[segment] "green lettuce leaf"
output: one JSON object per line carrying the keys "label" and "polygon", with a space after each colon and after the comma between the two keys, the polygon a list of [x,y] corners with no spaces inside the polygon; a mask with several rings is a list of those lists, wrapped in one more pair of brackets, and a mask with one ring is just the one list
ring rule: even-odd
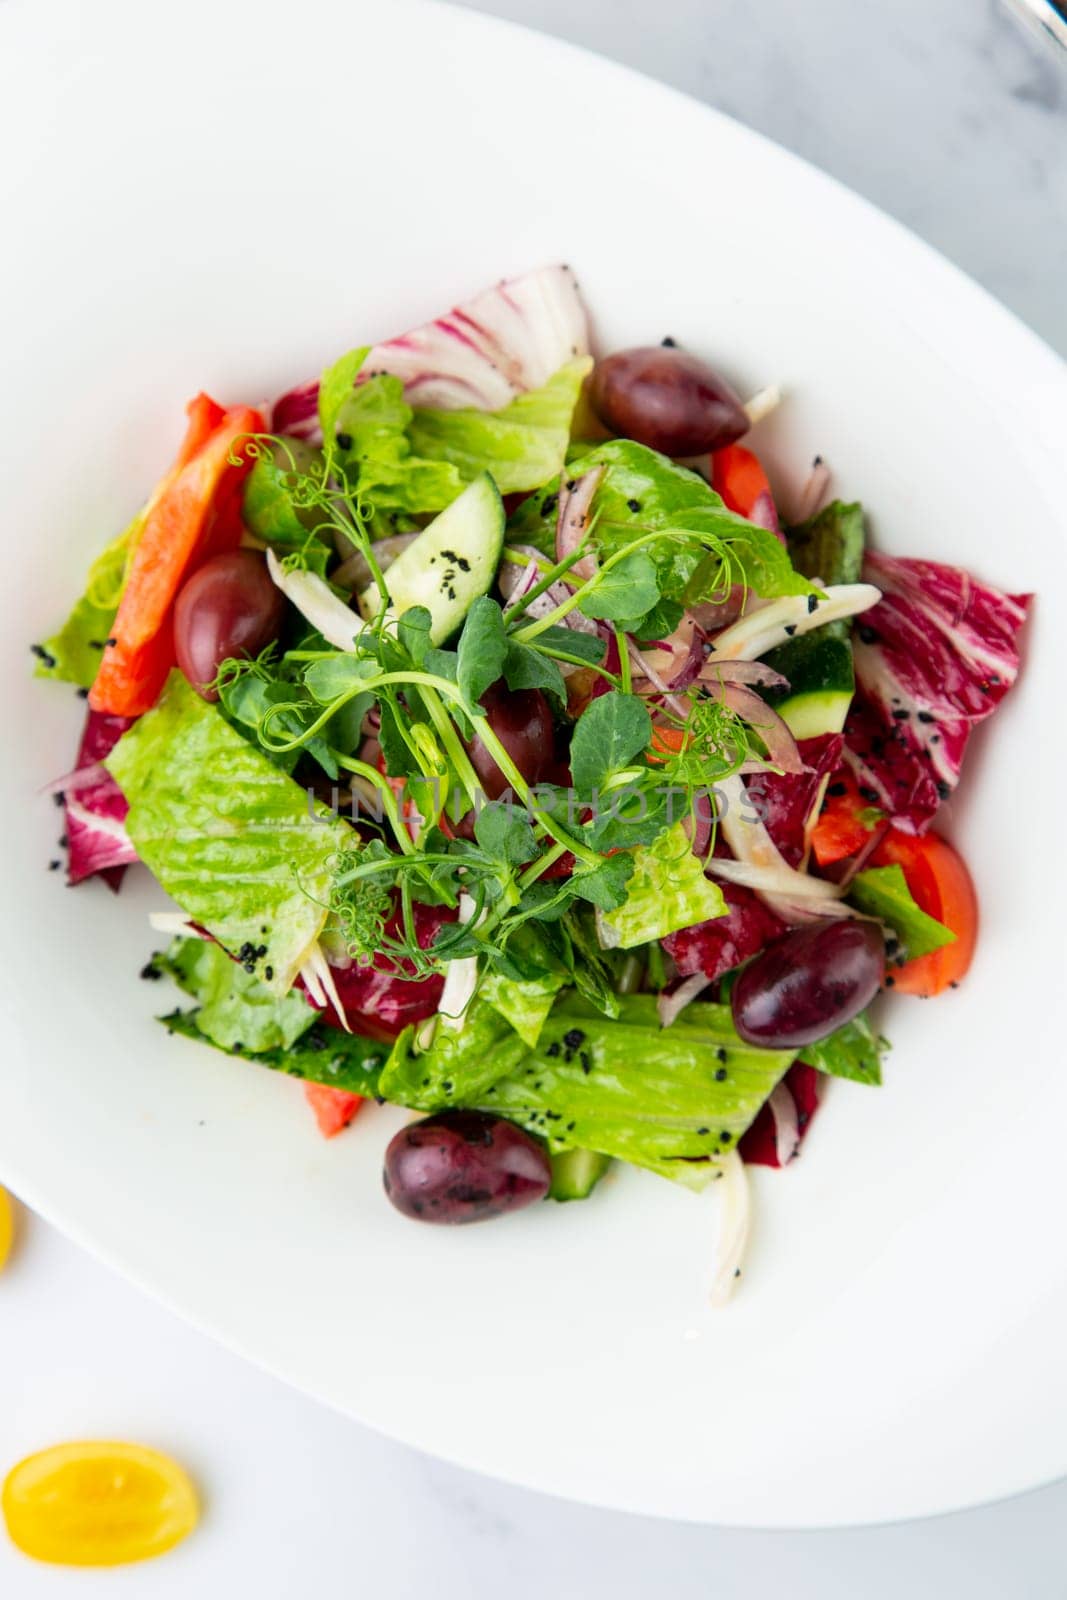
{"label": "green lettuce leaf", "polygon": [[379,1076],[387,1048],[371,1039],[326,1026],[311,1027],[294,1045],[268,1049],[250,1056],[246,1050],[220,1045],[201,1030],[198,1011],[183,1012],[179,1010],[159,1018],[169,1032],[224,1050],[226,1054],[250,1059],[258,1064],[297,1078],[371,1098],[377,1097]]}
{"label": "green lettuce leaf", "polygon": [[803,1048],[799,1053],[800,1060],[824,1073],[872,1085],[878,1085],[882,1083],[881,1059],[889,1047],[885,1039],[874,1033],[866,1012],[861,1014],[826,1038]]}
{"label": "green lettuce leaf", "polygon": [[599,922],[602,943],[607,947],[632,948],[726,913],[726,904],[719,886],[705,876],[701,863],[694,853],[683,825],[679,821],[651,844],[633,850],[635,865],[624,903],[615,910],[600,913]]}
{"label": "green lettuce leaf", "polygon": [[300,552],[302,566],[324,579],[334,552],[323,509],[298,503],[296,489],[303,475],[315,475],[321,471],[322,454],[299,439],[287,439],[274,446],[272,456],[261,455],[246,478],[243,493],[242,518],[250,533],[273,548],[280,557]]}
{"label": "green lettuce leaf", "polygon": [[128,557],[143,524],[144,515],[142,511],[123,533],[111,542],[90,568],[85,594],[77,600],[61,629],[37,648],[36,675],[73,683],[89,689],[95,680],[106,641],[110,637],[125,580]]}
{"label": "green lettuce leaf", "polygon": [[483,978],[478,991],[481,998],[503,1018],[530,1049],[536,1047],[544,1024],[551,1012],[557,996],[565,981],[562,974],[546,973],[534,979],[515,980],[497,972],[489,972]]}
{"label": "green lettuce leaf", "polygon": [[496,413],[473,410],[416,410],[409,433],[415,453],[439,462],[450,462],[459,472],[464,484],[489,469],[502,494],[537,489],[561,470],[568,445],[572,418],[583,382],[593,365],[590,357],[580,357],[564,365],[542,387],[520,395]]}
{"label": "green lettuce leaf", "polygon": [[257,1053],[265,1050],[289,1048],[315,1021],[318,1014],[302,992],[295,990],[280,998],[228,955],[220,945],[194,937],[174,939],[167,951],[153,957],[152,968],[172,978],[180,988],[197,1002],[196,1027],[207,1040],[222,1049]]}
{"label": "green lettuce leaf", "polygon": [[857,874],[849,890],[848,898],[859,910],[876,917],[892,930],[900,947],[893,953],[896,959],[911,959],[928,954],[955,941],[957,935],[920,909],[911,894],[902,869],[897,863],[889,866],[869,869]]}
{"label": "green lettuce leaf", "polygon": [[[700,475],[633,441],[611,440],[568,460],[567,475],[575,479],[599,463],[608,469],[594,499],[595,524],[593,541],[602,560],[615,554],[646,533],[660,535],[641,549],[654,565],[658,587],[665,599],[684,604],[712,598],[721,578],[720,555],[728,553],[730,582],[747,585],[763,598],[813,592],[809,581],[794,570],[785,547],[775,535],[727,510],[721,499]],[[509,522],[509,542],[531,543],[546,551],[554,549],[557,479],[518,508]]]}
{"label": "green lettuce leaf", "polygon": [[[553,1151],[578,1147],[626,1160],[697,1188],[711,1181],[723,1156],[730,1153],[794,1058],[794,1052],[758,1050],[742,1043],[733,1028],[728,1007],[695,1003],[668,1030],[660,1027],[653,996],[624,996],[619,1021],[610,1020],[573,994],[555,1005],[532,1052],[517,1041],[519,1053],[512,1067],[483,1059],[500,1037],[499,1028],[481,1031],[449,1078],[447,1092],[437,1073],[427,1073],[427,1057],[395,1050],[379,1083],[383,1097],[426,1111],[458,1104],[503,1115],[546,1140]],[[492,1064],[504,1069],[491,1079]]]}
{"label": "green lettuce leaf", "polygon": [[863,509],[859,503],[848,504],[835,500],[806,522],[787,530],[788,546],[794,566],[807,577],[824,585],[852,584],[860,581],[865,544],[865,531]]}
{"label": "green lettuce leaf", "polygon": [[339,409],[336,434],[339,452],[361,493],[376,511],[431,512],[448,507],[466,485],[488,469],[503,494],[533,489],[560,471],[568,443],[571,417],[591,361],[585,357],[563,366],[543,387],[519,396],[500,411],[456,410],[413,410],[405,399],[402,382],[382,373],[354,387]]}
{"label": "green lettuce leaf", "polygon": [[379,1091],[384,1098],[419,1110],[474,1105],[495,1080],[516,1068],[527,1053],[527,1045],[495,1007],[478,994],[469,1004],[461,1027],[437,1027],[429,1050],[418,1050],[415,1028],[407,1028],[395,1042],[381,1077]]}
{"label": "green lettuce leaf", "polygon": [[337,853],[358,843],[354,831],[320,805],[312,806],[306,791],[251,745],[175,671],[159,703],[125,734],[105,762],[131,805],[126,826],[139,855],[182,909],[231,953],[252,960],[258,975],[276,996],[286,994],[325,921]]}

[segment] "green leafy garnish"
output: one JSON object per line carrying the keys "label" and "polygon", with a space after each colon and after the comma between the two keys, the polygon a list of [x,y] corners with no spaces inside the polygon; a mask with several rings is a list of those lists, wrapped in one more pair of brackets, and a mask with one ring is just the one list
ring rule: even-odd
{"label": "green leafy garnish", "polygon": [[[376,1041],[332,1027],[314,1025],[293,1045],[275,1047],[257,1052],[249,1057],[257,1064],[302,1080],[371,1098],[377,1097],[379,1077],[388,1048]],[[177,1010],[159,1018],[169,1032],[224,1050],[228,1054],[241,1057],[250,1056],[248,1050],[222,1045],[201,1030],[199,1011],[184,1012]]]}
{"label": "green leafy garnish", "polygon": [[882,1083],[881,1060],[888,1048],[888,1041],[873,1032],[867,1013],[862,1013],[826,1038],[803,1048],[799,1053],[799,1059],[823,1073],[872,1085],[878,1085]]}
{"label": "green leafy garnish", "polygon": [[208,1041],[227,1051],[238,1047],[247,1052],[289,1048],[314,1022],[317,1014],[302,992],[294,990],[280,997],[213,942],[197,938],[176,938],[165,952],[153,957],[153,969],[172,978],[181,989],[198,1003],[195,1015],[197,1029]]}

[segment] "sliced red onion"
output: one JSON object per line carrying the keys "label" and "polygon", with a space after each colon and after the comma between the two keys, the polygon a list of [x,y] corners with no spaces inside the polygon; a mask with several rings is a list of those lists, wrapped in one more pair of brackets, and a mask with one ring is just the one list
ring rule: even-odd
{"label": "sliced red onion", "polygon": [[685,979],[671,992],[662,991],[657,1000],[657,1011],[660,1023],[663,1028],[669,1027],[686,1007],[691,1003],[709,986],[711,981],[701,971]]}
{"label": "sliced red onion", "polygon": [[774,533],[784,544],[785,540],[781,529],[776,507],[770,492],[764,491],[759,494],[748,512],[748,521]]}
{"label": "sliced red onion", "polygon": [[767,1103],[774,1122],[776,1155],[779,1167],[784,1167],[799,1153],[800,1133],[796,1104],[788,1087],[782,1080],[772,1092]]}
{"label": "sliced red onion", "polygon": [[688,607],[688,614],[708,635],[714,635],[737,620],[746,608],[747,591],[741,585],[734,585],[721,601],[699,603]]}
{"label": "sliced red onion", "polygon": [[[602,635],[606,634],[606,652],[603,663],[605,672],[617,676],[621,667],[621,660],[616,636],[612,630],[601,629]],[[592,687],[590,698],[597,698],[611,691],[612,686],[607,677],[598,674]]]}
{"label": "sliced red onion", "polygon": [[706,857],[710,845],[714,820],[714,810],[709,796],[706,791],[698,791],[694,799],[691,812],[683,819],[683,827],[690,838],[693,854],[702,860]]}
{"label": "sliced red onion", "polygon": [[702,669],[701,677],[711,682],[723,682],[732,684],[755,685],[766,688],[789,688],[789,680],[764,662],[759,661],[717,660]]}
{"label": "sliced red onion", "polygon": [[807,770],[794,736],[780,715],[750,688],[744,685],[727,683],[719,687],[709,685],[709,691],[757,731],[766,747],[771,763],[782,771],[791,774],[801,774]]}
{"label": "sliced red onion", "polygon": [[[556,534],[556,555],[559,562],[567,559],[580,545],[588,528],[591,504],[606,469],[600,464],[587,472],[573,485],[561,481]],[[569,570],[575,578],[585,582],[593,576],[597,567],[595,554],[589,552]]]}
{"label": "sliced red onion", "polygon": [[80,788],[109,781],[110,775],[100,761],[75,769],[43,786],[38,792],[43,795],[58,793],[65,794],[75,792]]}
{"label": "sliced red onion", "polygon": [[689,707],[672,692],[669,684],[658,674],[632,639],[627,635],[627,647],[631,660],[640,673],[645,676],[675,714],[683,718],[688,717]]}
{"label": "sliced red onion", "polygon": [[[699,678],[705,662],[707,647],[707,637],[698,624],[693,624],[689,647],[685,661],[669,685],[672,691],[681,692],[687,689]],[[658,648],[671,648],[668,646],[661,646]]]}

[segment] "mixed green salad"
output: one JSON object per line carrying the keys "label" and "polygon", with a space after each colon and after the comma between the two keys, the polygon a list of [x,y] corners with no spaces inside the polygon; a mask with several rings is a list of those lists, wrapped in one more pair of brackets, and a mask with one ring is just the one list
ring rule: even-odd
{"label": "mixed green salad", "polygon": [[978,920],[972,881],[957,851],[930,826],[957,784],[966,738],[1015,681],[1027,604],[951,567],[869,550],[862,507],[828,499],[827,470],[818,460],[798,503],[781,508],[757,454],[739,442],[779,394],[765,390],[746,406],[725,379],[671,339],[592,359],[586,313],[570,269],[552,266],[504,283],[403,337],[356,349],[264,411],[196,397],[177,459],[124,533],[101,554],[65,625],[36,651],[40,674],[77,684],[89,707],[75,768],[53,787],[65,813],[70,882],[102,876],[111,888],[139,861],[173,901],[151,919],[168,938],[143,975],[173,981],[191,1003],[161,1017],[168,1031],[303,1080],[324,1134],[337,1134],[366,1102],[390,1102],[417,1113],[385,1150],[385,1192],[405,1215],[443,1224],[491,1218],[544,1198],[584,1200],[617,1161],[697,1189],[726,1178],[715,1295],[727,1295],[743,1250],[746,1164],[785,1165],[796,1154],[828,1077],[878,1084],[885,1045],[870,1008],[882,990],[928,996],[958,983],[971,963]]}

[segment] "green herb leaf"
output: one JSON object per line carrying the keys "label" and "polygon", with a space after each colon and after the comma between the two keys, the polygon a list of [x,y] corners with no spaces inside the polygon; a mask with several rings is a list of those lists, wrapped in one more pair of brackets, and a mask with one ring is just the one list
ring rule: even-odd
{"label": "green herb leaf", "polygon": [[418,671],[423,668],[430,646],[430,638],[432,626],[432,617],[430,612],[425,606],[412,606],[403,613],[399,619],[397,627],[397,634],[400,644],[407,653],[412,666]]}
{"label": "green herb leaf", "polygon": [[594,588],[579,601],[579,609],[588,617],[621,622],[627,619],[642,619],[655,607],[660,595],[656,567],[648,555],[636,551],[596,577]]}
{"label": "green herb leaf", "polygon": [[545,629],[537,636],[536,644],[539,649],[562,658],[573,657],[591,665],[598,665],[603,662],[607,649],[606,643],[596,634],[580,632],[564,626],[554,625]]}
{"label": "green herb leaf", "polygon": [[532,860],[537,853],[537,842],[530,819],[525,812],[503,802],[489,804],[480,809],[474,824],[475,837],[480,847],[493,859],[509,865],[522,865]]}
{"label": "green herb leaf", "polygon": [[920,909],[911,894],[901,866],[893,865],[865,870],[856,875],[849,890],[848,898],[858,909],[878,918],[892,930],[900,943],[899,955],[911,960],[955,942],[956,935]]}
{"label": "green herb leaf", "polygon": [[636,696],[612,691],[591,701],[575,726],[571,747],[571,769],[575,790],[584,798],[588,798],[615,772],[628,766],[634,759],[646,751],[651,741],[651,721],[646,705]]}
{"label": "green herb leaf", "polygon": [[539,689],[552,696],[562,708],[567,702],[566,683],[557,663],[540,649],[509,640],[503,670],[503,674],[508,688],[515,691],[522,690]]}
{"label": "green herb leaf", "polygon": [[460,690],[472,706],[477,705],[483,694],[502,676],[508,645],[500,606],[488,596],[480,596],[470,607],[460,638],[458,650],[457,679]]}
{"label": "green herb leaf", "polygon": [[305,671],[304,680],[308,691],[320,706],[329,705],[362,686],[379,672],[378,664],[371,658],[348,653],[340,653],[311,663]]}
{"label": "green herb leaf", "polygon": [[575,873],[570,880],[574,897],[586,900],[603,911],[612,911],[626,903],[628,885],[635,871],[636,864],[635,855],[623,851],[607,857],[598,868]]}

